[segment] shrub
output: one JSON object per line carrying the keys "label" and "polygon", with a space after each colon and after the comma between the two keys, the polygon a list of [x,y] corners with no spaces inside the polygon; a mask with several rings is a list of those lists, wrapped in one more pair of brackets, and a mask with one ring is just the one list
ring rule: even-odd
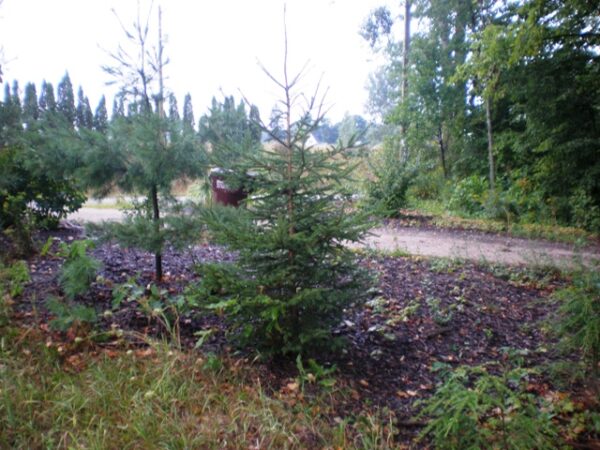
{"label": "shrub", "polygon": [[526,391],[527,370],[518,368],[496,375],[490,374],[485,366],[470,367],[458,367],[451,373],[430,399],[426,400],[420,416],[429,416],[430,420],[420,437],[430,436],[436,448],[443,449],[465,449],[488,448],[519,449],[556,449],[557,430],[551,420],[552,415],[543,409],[542,401]]}
{"label": "shrub", "polygon": [[556,331],[561,340],[562,349],[567,352],[581,351],[590,369],[597,372],[600,359],[600,271],[587,270],[575,275],[572,285],[554,293],[554,297],[561,302],[556,320]]}
{"label": "shrub", "polygon": [[395,150],[391,144],[385,144],[381,154],[376,156],[371,163],[371,167],[374,179],[367,181],[366,186],[367,195],[369,204],[368,208],[373,209],[376,213],[385,217],[396,217],[400,215],[400,210],[406,207],[407,203],[407,193],[409,188],[415,177],[417,170],[400,161]]}
{"label": "shrub", "polygon": [[470,216],[476,216],[484,213],[489,191],[489,186],[485,177],[473,175],[469,177],[462,179],[457,182],[448,204],[450,210]]}
{"label": "shrub", "polygon": [[576,226],[593,232],[600,233],[600,206],[596,203],[594,201],[591,195],[586,192],[583,188],[579,188],[569,199],[572,211],[572,223]]}

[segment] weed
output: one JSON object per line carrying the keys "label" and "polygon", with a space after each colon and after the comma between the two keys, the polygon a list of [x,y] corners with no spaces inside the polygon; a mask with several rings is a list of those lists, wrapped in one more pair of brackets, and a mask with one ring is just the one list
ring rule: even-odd
{"label": "weed", "polygon": [[571,286],[558,290],[552,296],[560,302],[558,314],[556,318],[555,330],[560,339],[562,349],[567,352],[580,351],[588,364],[588,368],[597,373],[600,360],[600,271],[589,270],[575,273]]}
{"label": "weed", "polygon": [[50,321],[51,328],[64,332],[71,328],[78,328],[82,326],[87,326],[93,324],[97,321],[96,309],[79,304],[72,304],[66,303],[58,298],[54,297],[48,300],[47,303],[48,310],[56,317]]}
{"label": "weed", "polygon": [[327,368],[319,364],[313,359],[309,359],[307,363],[309,367],[305,368],[300,354],[296,359],[296,364],[299,374],[299,379],[302,387],[306,383],[316,383],[325,388],[331,388],[336,384],[336,379],[332,375],[337,369],[335,365],[331,367]]}
{"label": "weed", "polygon": [[450,373],[445,381],[437,390],[431,398],[425,401],[420,417],[429,416],[430,421],[419,437],[430,436],[436,448],[445,449],[465,448],[544,449],[556,449],[557,430],[551,419],[552,415],[545,409],[545,403],[525,390],[529,372],[520,368],[504,371],[499,375],[490,374],[485,366],[469,367],[462,366]]}
{"label": "weed", "polygon": [[453,312],[447,309],[443,309],[441,306],[441,300],[438,298],[428,298],[426,302],[428,306],[432,317],[435,323],[441,326],[444,326],[451,322],[453,318]]}

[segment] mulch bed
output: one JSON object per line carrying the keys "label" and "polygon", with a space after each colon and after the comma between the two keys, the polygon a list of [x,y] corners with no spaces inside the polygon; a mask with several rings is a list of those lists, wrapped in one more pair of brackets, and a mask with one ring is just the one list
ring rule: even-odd
{"label": "mulch bed", "polygon": [[[542,284],[521,269],[495,273],[493,269],[475,264],[417,258],[364,256],[361,263],[379,274],[379,285],[368,304],[347,310],[344,321],[335,332],[349,343],[341,354],[317,357],[321,365],[337,365],[336,380],[348,391],[347,402],[340,406],[340,415],[370,405],[376,408],[386,407],[393,411],[400,422],[408,424],[414,416],[414,401],[431,395],[439,378],[434,369],[446,364],[449,368],[464,364],[472,365],[503,361],[505,348],[517,348],[528,366],[545,364],[559,357],[553,351],[554,343],[540,331],[543,322],[552,315],[554,307],[547,297],[562,282],[550,273]],[[119,328],[155,335],[161,332],[158,324],[150,322],[134,303],[127,303],[109,317],[103,317],[103,311],[111,309],[112,287],[134,276],[142,287],[153,283],[153,256],[145,252],[123,249],[115,244],[102,244],[91,253],[104,264],[100,274],[106,282],[94,283],[91,292],[80,301],[96,308],[100,316],[100,326],[107,329],[116,324]],[[49,296],[62,294],[57,280],[62,258],[50,255],[34,257],[28,261],[32,280],[15,308],[20,320],[45,322],[50,318],[43,304]],[[232,261],[236,256],[217,246],[201,245],[182,251],[167,249],[163,255],[165,280],[160,287],[174,294],[180,293],[186,285],[197,279],[194,264],[212,261]],[[222,319],[214,315],[182,320],[181,332],[184,345],[193,346],[196,340],[194,332],[211,327],[221,330],[210,339],[205,350],[221,352],[230,350],[224,338]],[[296,375],[295,362],[278,362],[266,363],[264,369],[274,390]],[[83,237],[80,229],[64,229],[37,236],[42,243],[49,237],[55,238],[54,250],[60,241],[67,242]],[[539,379],[540,385],[549,384],[549,380]]]}

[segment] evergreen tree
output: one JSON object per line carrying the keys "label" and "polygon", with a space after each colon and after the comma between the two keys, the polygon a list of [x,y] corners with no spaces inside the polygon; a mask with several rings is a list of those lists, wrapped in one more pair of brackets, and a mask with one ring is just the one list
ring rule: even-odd
{"label": "evergreen tree", "polygon": [[190,93],[187,93],[184,100],[183,115],[183,125],[185,129],[189,131],[193,131],[195,126],[195,121],[192,102]]}
{"label": "evergreen tree", "polygon": [[111,119],[116,119],[121,117],[121,118],[125,116],[124,103],[122,95],[114,98],[113,102],[112,113]]}
{"label": "evergreen tree", "polygon": [[175,96],[172,92],[169,96],[169,112],[168,116],[170,120],[174,122],[178,122],[181,120],[180,115],[178,108],[178,104]]}
{"label": "evergreen tree", "polygon": [[[171,186],[175,180],[185,177],[193,178],[199,175],[203,168],[202,154],[182,131],[181,121],[167,119],[164,109],[163,69],[166,64],[161,27],[161,11],[159,7],[158,37],[154,52],[150,52],[149,29],[139,15],[132,30],[124,30],[127,37],[136,49],[130,53],[125,53],[121,46],[113,56],[114,65],[103,69],[121,85],[120,100],[127,97],[129,113],[126,117],[121,114],[121,103],[116,102],[109,132],[104,138],[106,142],[87,155],[87,178],[92,186],[105,193],[111,186],[117,185],[124,193],[145,196],[145,200],[137,205],[126,221],[105,228],[110,236],[115,237],[124,245],[141,248],[153,253],[155,257],[155,276],[159,282],[163,277],[162,256],[164,246],[167,241],[177,239],[178,226],[171,216],[164,218],[164,203],[178,203],[171,195]],[[169,227],[165,227],[165,221],[169,221]]]}
{"label": "evergreen tree", "polygon": [[[277,123],[266,126],[261,122],[257,125],[276,142],[275,147],[261,149],[257,154],[247,150],[227,179],[226,183],[249,184],[253,194],[252,207],[247,209],[222,208],[206,211],[206,219],[214,238],[240,254],[235,264],[205,266],[201,294],[208,296],[213,308],[223,309],[228,313],[236,336],[244,341],[256,344],[260,350],[274,354],[294,355],[321,347],[332,347],[332,329],[340,322],[344,308],[364,297],[366,291],[364,275],[358,267],[353,254],[344,243],[359,241],[367,227],[362,217],[352,214],[347,207],[348,192],[344,192],[340,182],[348,177],[352,169],[342,161],[349,148],[341,146],[321,152],[309,151],[306,142],[310,134],[318,128],[323,119],[317,91],[304,105],[298,102],[306,97],[298,95],[300,76],[291,77],[284,68],[283,81],[276,82],[283,92]],[[247,173],[255,174],[248,182]]]}
{"label": "evergreen tree", "polygon": [[75,123],[79,129],[92,129],[94,119],[89,102],[89,100],[84,94],[82,87],[80,86],[78,90],[78,100],[76,112],[76,119]]}
{"label": "evergreen tree", "polygon": [[40,95],[39,104],[40,110],[45,113],[52,112],[56,111],[56,103],[53,85],[43,80],[42,87]]}
{"label": "evergreen tree", "polygon": [[100,100],[96,108],[93,120],[93,127],[97,132],[105,133],[108,127],[108,117],[106,105],[106,100],[104,94]]}
{"label": "evergreen tree", "polygon": [[31,83],[27,83],[25,87],[23,105],[23,115],[25,123],[29,124],[33,123],[39,119],[39,108],[37,94],[35,84]]}
{"label": "evergreen tree", "polygon": [[[199,122],[199,130],[198,135],[203,143],[209,143],[212,150],[211,154],[214,164],[226,168],[235,165],[237,160],[242,157],[241,153],[254,151],[260,144],[260,137],[261,133],[255,122],[251,121],[246,109],[245,103],[241,101],[237,106],[233,96],[223,98],[223,102],[219,102],[213,97],[209,113],[202,116]],[[261,119],[257,108],[253,104],[250,109],[254,121]]]}
{"label": "evergreen tree", "polygon": [[63,115],[68,124],[74,125],[76,120],[76,114],[74,93],[72,84],[68,73],[66,73],[58,85],[57,92],[57,111]]}

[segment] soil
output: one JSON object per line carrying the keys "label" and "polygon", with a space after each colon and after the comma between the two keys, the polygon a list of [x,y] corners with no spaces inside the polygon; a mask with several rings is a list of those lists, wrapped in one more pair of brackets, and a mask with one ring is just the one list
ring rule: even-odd
{"label": "soil", "polygon": [[[415,255],[456,258],[479,262],[485,262],[515,265],[523,264],[566,268],[582,263],[588,265],[600,262],[600,243],[589,244],[581,248],[572,244],[526,239],[471,230],[438,228],[432,225],[426,216],[416,216],[408,220],[390,220],[372,229],[370,234],[359,247],[391,252],[398,251]],[[121,220],[124,215],[121,210],[106,208],[82,208],[68,217],[68,221],[73,223],[96,222],[107,220]]]}
{"label": "soil", "polygon": [[[348,392],[347,399],[338,406],[341,417],[370,405],[375,409],[387,408],[393,411],[402,427],[399,439],[404,442],[417,432],[420,424],[414,422],[415,401],[430,396],[439,380],[438,368],[501,362],[506,359],[506,348],[515,349],[524,359],[526,366],[539,366],[558,361],[555,342],[541,331],[546,320],[551,318],[556,310],[549,293],[563,284],[557,271],[548,269],[508,268],[447,259],[429,260],[417,257],[379,256],[366,252],[360,263],[379,275],[379,283],[366,305],[358,305],[346,311],[344,320],[334,332],[348,343],[343,353],[318,357],[319,364],[337,367],[336,378],[339,386]],[[133,276],[143,288],[153,284],[153,256],[143,251],[123,249],[117,245],[108,243],[99,246],[91,253],[104,264],[97,282],[93,283],[91,291],[79,300],[96,309],[100,318],[99,327],[103,329],[117,328],[158,336],[165,331],[161,325],[144,314],[136,301],[124,301],[117,310],[105,315],[111,309],[113,288]],[[19,319],[31,323],[46,323],[51,317],[44,304],[51,295],[62,295],[57,278],[63,260],[54,254],[60,242],[69,242],[82,237],[84,231],[76,226],[49,233],[42,233],[36,238],[41,242],[54,237],[53,250],[46,256],[37,256],[28,261],[32,279],[15,308]],[[235,256],[222,248],[206,244],[180,251],[168,247],[163,256],[165,279],[158,287],[173,295],[181,293],[186,286],[198,279],[194,266],[199,263],[234,260]],[[220,316],[206,315],[186,315],[181,322],[181,336],[184,347],[192,348],[197,341],[196,332],[210,329],[214,331],[202,351],[230,352],[224,333],[225,326]],[[293,361],[274,361],[264,365],[265,384],[275,390],[281,389],[298,373]],[[552,379],[542,376],[531,383],[541,394],[552,387]],[[430,234],[447,239],[458,235],[430,229]],[[504,238],[495,237],[497,246]],[[407,231],[399,228],[398,235]]]}

